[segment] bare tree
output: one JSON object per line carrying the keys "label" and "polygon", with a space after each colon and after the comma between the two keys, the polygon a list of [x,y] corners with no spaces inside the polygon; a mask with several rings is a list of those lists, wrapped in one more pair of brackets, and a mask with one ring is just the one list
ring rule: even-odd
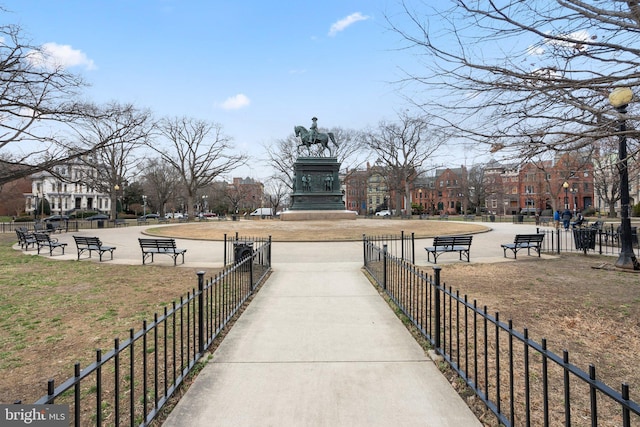
{"label": "bare tree", "polygon": [[[451,134],[484,144],[493,152],[524,161],[546,151],[569,151],[584,147],[616,131],[612,125],[617,114],[607,101],[607,94],[617,86],[640,87],[640,9],[635,1],[606,0],[597,2],[580,0],[529,2],[514,0],[503,2],[458,1],[452,0],[429,4],[425,2],[403,2],[405,14],[387,19],[391,26],[424,60],[419,71],[407,70],[403,82],[411,92],[409,96],[414,103],[439,118],[438,123]],[[638,129],[634,126],[628,133],[630,145],[638,140]],[[638,117],[629,112],[629,121],[636,122]],[[630,153],[638,149],[636,144]]]}
{"label": "bare tree", "polygon": [[[616,203],[621,199],[618,163],[618,141],[613,138],[598,140],[596,152],[593,157],[594,173],[597,179],[594,178],[594,188],[596,196],[608,205],[608,211],[607,216],[614,218],[617,216],[615,208]],[[640,172],[640,162],[636,159],[628,162],[629,176],[639,176]]]}
{"label": "bare tree", "polygon": [[279,181],[291,191],[293,190],[294,163],[298,157],[297,148],[299,142],[295,136],[292,134],[284,139],[277,139],[274,144],[264,146],[267,156],[267,162],[274,171],[270,179]]}
{"label": "bare tree", "polygon": [[240,182],[235,181],[226,187],[225,197],[229,202],[231,206],[232,210],[232,214],[237,215],[239,212],[240,208],[243,203],[245,204],[252,191],[250,187],[242,185]]}
{"label": "bare tree", "polygon": [[163,217],[166,214],[165,209],[165,205],[176,193],[178,186],[178,180],[172,166],[163,163],[161,159],[155,158],[147,161],[145,166],[143,176],[145,189],[151,198],[152,204],[157,207]]}
{"label": "bare tree", "polygon": [[[398,114],[398,120],[394,122],[381,121],[376,129],[369,133],[366,141],[369,147],[377,157],[377,165],[384,169],[389,190],[396,192],[395,207],[402,206],[401,198],[404,194],[406,208],[410,210],[411,194],[411,183],[417,176],[417,171],[422,169],[426,162],[433,157],[445,140],[431,132],[428,123],[428,118],[419,116],[413,116],[406,112]],[[400,209],[396,209],[396,214],[400,216]]]}
{"label": "bare tree", "polygon": [[78,131],[78,135],[81,147],[100,147],[90,154],[81,158],[90,168],[87,175],[82,177],[82,181],[94,189],[111,196],[111,217],[115,219],[117,202],[118,191],[124,191],[125,182],[137,175],[142,157],[135,155],[135,151],[148,142],[153,126],[151,113],[146,110],[140,110],[129,104],[123,105],[114,102],[104,106],[91,106],[92,114],[82,121]]}
{"label": "bare tree", "polygon": [[275,214],[280,210],[280,206],[285,203],[290,192],[290,188],[282,183],[282,181],[276,179],[272,179],[267,181],[267,187],[265,193],[266,198],[268,202],[268,206],[272,208]]}
{"label": "bare tree", "polygon": [[478,164],[471,167],[468,173],[468,179],[466,182],[467,188],[463,190],[463,193],[466,197],[469,209],[473,209],[477,213],[479,208],[484,207],[486,198],[487,191],[485,177],[485,165],[481,164]]}
{"label": "bare tree", "polygon": [[155,142],[149,146],[159,153],[164,161],[173,167],[185,188],[187,195],[187,207],[189,215],[194,215],[194,202],[199,190],[208,186],[218,177],[225,174],[246,163],[247,156],[240,154],[231,154],[229,151],[231,147],[231,138],[223,134],[221,124],[185,117],[179,118],[164,118],[160,124],[160,131],[169,143],[168,147]]}
{"label": "bare tree", "polygon": [[0,109],[0,166],[0,184],[1,184],[45,170],[51,171],[53,167],[88,153],[96,147],[84,147],[81,151],[70,142],[67,133],[76,121],[88,114],[84,104],[76,100],[85,84],[79,76],[69,72],[60,65],[56,65],[45,49],[25,43],[22,29],[15,25],[1,25],[0,30]]}

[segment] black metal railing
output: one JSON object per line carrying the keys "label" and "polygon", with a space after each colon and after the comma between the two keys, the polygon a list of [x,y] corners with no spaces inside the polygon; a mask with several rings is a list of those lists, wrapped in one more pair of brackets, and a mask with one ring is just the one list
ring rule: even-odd
{"label": "black metal railing", "polygon": [[[270,241],[270,237],[240,237],[237,231],[233,237],[229,237],[226,233],[224,234],[223,255],[224,265],[230,265],[238,262],[246,256],[254,252],[254,247],[260,247]],[[264,254],[259,251],[259,256],[270,256],[270,252]],[[271,260],[269,259],[265,261],[271,266]]]}
{"label": "black metal railing", "polygon": [[[608,255],[618,255],[621,249],[620,228],[610,224],[601,228],[586,227],[563,229],[542,229],[538,228],[536,232],[546,234],[542,247],[543,252],[551,253],[572,252],[581,252],[585,254],[594,253]],[[633,249],[637,257],[640,257],[640,247],[637,232],[634,227],[632,234]]]}
{"label": "black metal railing", "polygon": [[374,280],[467,385],[495,416],[500,423],[506,426],[591,425],[613,425],[627,427],[640,424],[640,404],[630,399],[629,385],[623,383],[619,392],[597,379],[595,366],[590,365],[588,374],[570,362],[568,351],[559,356],[548,350],[546,338],[539,344],[529,338],[527,328],[522,332],[514,331],[511,319],[506,323],[499,320],[499,313],[490,315],[486,306],[481,308],[464,296],[441,284],[440,267],[433,267],[433,275],[424,274],[416,266],[389,254],[386,247],[378,247],[365,239],[364,267]]}
{"label": "black metal railing", "polygon": [[35,404],[68,404],[70,408],[70,425],[78,426],[95,425],[116,425],[145,426],[151,422],[201,360],[204,353],[256,289],[266,278],[271,267],[271,238],[261,240],[248,257],[244,257],[237,263],[226,267],[213,277],[205,280],[205,272],[197,272],[197,287],[175,302],[160,315],[155,314],[152,322],[144,321],[141,330],[130,329],[129,336],[126,340],[115,339],[113,348],[105,354],[100,350],[96,351],[95,362],[81,370],[80,364],[75,364],[73,376],[57,386],[51,379],[47,387],[47,395],[39,399]]}
{"label": "black metal railing", "polygon": [[363,234],[364,247],[367,247],[367,242],[374,246],[381,247],[385,244],[389,253],[401,259],[406,260],[412,263],[415,263],[415,235],[413,232],[409,235],[405,234],[403,230],[399,235],[367,236]]}

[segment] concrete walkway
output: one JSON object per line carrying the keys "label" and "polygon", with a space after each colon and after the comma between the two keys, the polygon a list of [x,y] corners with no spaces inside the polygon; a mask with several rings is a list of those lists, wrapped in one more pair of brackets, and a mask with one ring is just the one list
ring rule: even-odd
{"label": "concrete walkway", "polygon": [[[283,243],[275,242],[273,248],[272,262],[274,273],[233,327],[211,359],[165,422],[166,427],[203,426],[481,426],[476,418],[362,273],[362,242]],[[129,227],[125,229],[89,230],[59,235],[60,241],[68,241],[67,254],[56,259],[76,259],[72,234],[99,235],[104,243],[117,246],[113,263],[142,264],[137,239],[142,227]],[[500,243],[511,242],[516,233],[534,233],[536,227],[528,225],[491,224],[492,231],[474,236],[471,252],[471,262],[494,262],[511,261],[504,258]],[[187,248],[186,265],[204,268],[222,266],[222,243],[177,239],[177,246]],[[416,241],[416,264],[427,265],[424,247],[430,244],[431,238]],[[439,263],[460,262],[456,253],[439,256]],[[170,257],[156,257],[156,264],[173,265]]]}

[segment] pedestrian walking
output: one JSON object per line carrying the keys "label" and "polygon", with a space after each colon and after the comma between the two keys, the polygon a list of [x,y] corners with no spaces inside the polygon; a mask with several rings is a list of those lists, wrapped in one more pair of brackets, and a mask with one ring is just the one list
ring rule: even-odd
{"label": "pedestrian walking", "polygon": [[567,208],[562,214],[563,228],[568,231],[570,223],[573,216],[570,210]]}

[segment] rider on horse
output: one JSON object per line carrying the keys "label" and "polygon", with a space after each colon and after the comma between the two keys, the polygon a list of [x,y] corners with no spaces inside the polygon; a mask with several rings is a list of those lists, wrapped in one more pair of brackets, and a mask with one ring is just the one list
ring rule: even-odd
{"label": "rider on horse", "polygon": [[314,117],[312,119],[313,124],[310,127],[309,132],[309,136],[310,144],[314,144],[315,142],[316,136],[318,132],[317,127],[317,122],[318,118]]}

